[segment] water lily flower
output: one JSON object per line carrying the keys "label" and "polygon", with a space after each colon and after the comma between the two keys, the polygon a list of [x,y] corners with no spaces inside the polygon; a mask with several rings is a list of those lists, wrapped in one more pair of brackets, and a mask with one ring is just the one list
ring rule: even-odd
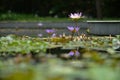
{"label": "water lily flower", "polygon": [[78,27],[69,26],[67,27],[69,31],[70,30],[72,32],[78,32],[80,28]]}
{"label": "water lily flower", "polygon": [[38,26],[43,26],[43,24],[42,23],[38,23]]}
{"label": "water lily flower", "polygon": [[68,16],[73,19],[78,19],[82,17],[82,12],[78,13],[72,13]]}
{"label": "water lily flower", "polygon": [[56,33],[54,33],[53,32],[52,37],[56,37]]}
{"label": "water lily flower", "polygon": [[50,29],[46,29],[46,32],[49,34],[53,34],[55,31],[56,30]]}
{"label": "water lily flower", "polygon": [[78,56],[80,55],[79,51],[75,50],[70,51],[68,54],[71,56],[75,56],[73,55]]}
{"label": "water lily flower", "polygon": [[42,37],[44,35],[42,34],[38,34],[39,37]]}

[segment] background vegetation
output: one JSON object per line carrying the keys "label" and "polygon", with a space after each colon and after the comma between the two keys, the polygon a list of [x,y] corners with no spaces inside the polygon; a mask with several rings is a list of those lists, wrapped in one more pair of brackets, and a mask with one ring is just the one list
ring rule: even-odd
{"label": "background vegetation", "polygon": [[71,0],[1,0],[0,3],[0,14],[7,13],[14,13],[18,14],[16,13],[23,14],[31,14],[35,16],[46,17],[46,16],[49,17],[47,16],[54,17],[68,17],[66,16],[72,12],[83,12],[84,15],[90,18],[95,18],[102,19],[103,17],[106,18],[118,18],[120,17],[119,4],[119,0],[73,0],[75,1]]}

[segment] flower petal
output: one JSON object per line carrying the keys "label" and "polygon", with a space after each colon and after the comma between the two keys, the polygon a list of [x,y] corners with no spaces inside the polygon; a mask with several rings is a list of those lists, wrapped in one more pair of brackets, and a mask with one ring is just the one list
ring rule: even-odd
{"label": "flower petal", "polygon": [[76,50],[75,53],[76,56],[80,55],[79,51]]}
{"label": "flower petal", "polygon": [[78,32],[80,28],[79,27],[75,27],[76,32]]}
{"label": "flower petal", "polygon": [[55,32],[53,29],[46,29],[46,32],[49,34],[51,34]]}
{"label": "flower petal", "polygon": [[68,30],[73,31],[74,29],[74,27],[72,26],[68,26],[68,28],[67,26]]}
{"label": "flower petal", "polygon": [[74,51],[70,51],[68,54],[71,56],[75,55],[74,54]]}
{"label": "flower petal", "polygon": [[81,18],[82,14],[82,12],[78,13],[76,13],[72,14],[72,13],[68,16],[73,19],[77,19]]}

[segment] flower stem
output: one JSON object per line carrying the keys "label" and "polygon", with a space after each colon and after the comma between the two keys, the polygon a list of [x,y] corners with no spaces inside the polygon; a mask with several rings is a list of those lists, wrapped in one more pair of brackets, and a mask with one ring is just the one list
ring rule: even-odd
{"label": "flower stem", "polygon": [[[78,27],[78,20],[75,20],[75,26]],[[79,35],[79,31],[77,31],[77,35]]]}
{"label": "flower stem", "polygon": [[74,36],[74,32],[72,32],[71,37],[71,42],[73,40]]}

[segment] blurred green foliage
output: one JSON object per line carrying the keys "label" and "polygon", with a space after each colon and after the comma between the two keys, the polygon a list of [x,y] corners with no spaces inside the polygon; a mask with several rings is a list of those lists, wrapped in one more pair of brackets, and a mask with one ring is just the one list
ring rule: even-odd
{"label": "blurred green foliage", "polygon": [[18,38],[17,36],[13,35],[8,35],[10,36],[2,37],[0,39],[0,53],[10,53],[8,54],[12,53],[10,54],[15,53],[19,53],[24,54],[33,52],[34,53],[38,53],[45,52],[47,47],[47,43],[43,41],[42,41],[39,39],[35,39],[30,37],[26,37],[25,35],[25,37],[21,37],[20,39],[20,37]]}
{"label": "blurred green foliage", "polygon": [[[73,47],[83,46],[85,48],[84,49],[80,51],[80,58],[68,58],[65,60],[62,59],[62,57],[57,57],[52,54],[46,54],[45,52],[46,48],[50,48],[58,44],[54,44],[54,41],[51,42],[53,43],[49,43],[45,42],[47,38],[33,38],[26,36],[20,37],[13,35],[8,35],[10,36],[2,37],[0,39],[0,54],[5,53],[3,54],[9,57],[6,53],[10,54],[13,53],[17,53],[22,55],[18,55],[11,58],[7,58],[0,55],[0,80],[119,80],[120,78],[119,73],[120,75],[120,52],[114,52],[116,51],[111,52],[112,43],[112,39],[118,39],[119,41],[119,35],[116,36],[118,37],[92,37],[89,39],[84,39],[80,41],[67,42],[63,44],[62,44],[61,40],[56,40],[61,42],[60,45],[61,45],[65,48],[62,49]],[[27,54],[25,57],[23,54],[26,53],[32,53],[30,52],[41,53],[41,52],[45,54],[38,54],[37,56],[33,57],[35,55],[31,55]],[[110,48],[110,50],[108,52],[104,51],[99,51],[102,49],[100,48],[105,49]],[[58,54],[56,53],[55,53],[56,55]]]}
{"label": "blurred green foliage", "polygon": [[[97,16],[96,11],[96,0],[68,0],[70,1],[66,0],[28,0],[30,1],[26,0],[1,0],[0,3],[0,13],[8,13],[6,12],[12,13],[10,12],[15,13],[17,13],[32,14],[36,16],[45,17],[45,16],[60,17],[68,17],[67,15],[74,12],[83,12],[84,15],[88,17],[95,17]],[[101,0],[101,6],[103,17],[112,18],[116,18],[120,17],[119,4],[119,0]]]}

